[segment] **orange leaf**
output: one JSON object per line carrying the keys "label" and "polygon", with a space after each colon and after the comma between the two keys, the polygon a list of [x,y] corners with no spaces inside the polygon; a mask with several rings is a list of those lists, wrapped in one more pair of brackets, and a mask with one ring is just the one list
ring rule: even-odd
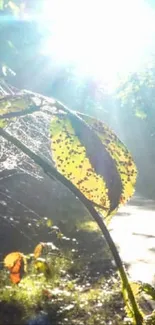
{"label": "orange leaf", "polygon": [[7,267],[10,271],[10,279],[12,283],[16,284],[20,282],[22,276],[24,263],[24,255],[22,253],[18,252],[14,252],[9,254],[5,257],[4,262],[5,267]]}
{"label": "orange leaf", "polygon": [[10,279],[12,283],[17,284],[21,281],[21,278],[20,273],[10,273]]}

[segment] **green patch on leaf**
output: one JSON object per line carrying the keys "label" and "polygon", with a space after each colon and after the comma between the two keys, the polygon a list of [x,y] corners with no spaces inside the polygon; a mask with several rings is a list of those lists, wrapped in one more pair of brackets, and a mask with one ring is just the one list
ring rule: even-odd
{"label": "green patch on leaf", "polygon": [[7,126],[8,122],[7,120],[3,119],[4,120],[0,120],[0,128],[3,128]]}
{"label": "green patch on leaf", "polygon": [[[38,111],[40,108],[40,100],[34,96],[30,96],[29,94],[25,93],[18,93],[20,94],[12,95],[8,95],[1,97],[0,98],[0,119],[5,118],[11,119],[11,118],[15,117],[32,113],[35,111]],[[37,99],[37,103],[36,101]]]}

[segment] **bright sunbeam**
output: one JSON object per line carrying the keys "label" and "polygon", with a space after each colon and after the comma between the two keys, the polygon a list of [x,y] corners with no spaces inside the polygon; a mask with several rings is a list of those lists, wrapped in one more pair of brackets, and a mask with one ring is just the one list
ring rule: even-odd
{"label": "bright sunbeam", "polygon": [[41,19],[51,32],[51,37],[44,42],[42,52],[46,55],[50,55],[62,64],[74,64],[82,73],[94,75],[104,81],[108,81],[112,86],[115,81],[118,74],[124,74],[139,68],[142,62],[153,48],[154,44],[153,39],[155,35],[154,12],[144,0],[108,0],[110,1],[102,0],[65,0],[67,1],[59,0],[56,1],[44,1],[44,5],[42,9]]}

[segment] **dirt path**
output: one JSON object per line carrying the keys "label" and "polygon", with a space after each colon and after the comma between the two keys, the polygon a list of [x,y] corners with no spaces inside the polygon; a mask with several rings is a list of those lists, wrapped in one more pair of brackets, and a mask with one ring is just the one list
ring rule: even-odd
{"label": "dirt path", "polygon": [[140,197],[136,196],[126,207],[122,208],[113,220],[111,224],[111,233],[116,244],[117,243],[120,249],[120,254],[125,263],[129,263],[129,271],[130,275],[133,280],[139,280],[151,283],[155,285],[155,202],[153,201],[144,199]]}

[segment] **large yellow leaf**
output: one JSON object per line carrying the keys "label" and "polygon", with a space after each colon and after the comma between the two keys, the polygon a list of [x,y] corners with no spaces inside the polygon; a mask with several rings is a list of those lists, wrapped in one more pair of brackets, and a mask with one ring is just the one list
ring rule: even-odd
{"label": "large yellow leaf", "polygon": [[122,190],[122,183],[114,161],[96,134],[85,124],[79,119],[71,114],[63,115],[63,114],[58,117],[53,117],[52,119],[50,132],[52,141],[51,140],[52,155],[58,170],[68,179],[91,201],[95,204],[103,208],[105,216],[111,213],[116,209],[119,203]]}

